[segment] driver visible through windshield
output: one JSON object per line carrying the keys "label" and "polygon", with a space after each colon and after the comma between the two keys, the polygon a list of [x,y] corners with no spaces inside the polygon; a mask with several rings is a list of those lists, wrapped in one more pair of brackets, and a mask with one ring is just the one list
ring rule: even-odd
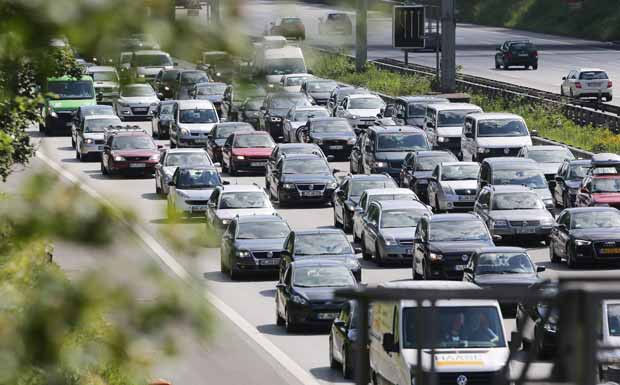
{"label": "driver visible through windshield", "polygon": [[249,135],[240,135],[236,136],[234,142],[233,147],[238,148],[274,148],[275,144],[270,136],[261,134],[255,135],[247,134]]}
{"label": "driver visible through windshield", "polygon": [[493,202],[493,210],[515,210],[538,209],[544,209],[544,204],[536,193],[499,193],[494,195]]}
{"label": "driver visible through windshield", "polygon": [[487,253],[479,255],[475,270],[475,274],[510,274],[535,273],[534,267],[528,255],[521,253]]}
{"label": "driver visible through windshield", "polygon": [[215,187],[220,184],[220,179],[217,171],[213,170],[207,170],[196,169],[192,170],[181,170],[179,174],[177,188],[180,189],[197,189]]}
{"label": "driver visible through windshield", "polygon": [[480,166],[476,164],[470,165],[459,165],[443,166],[442,171],[441,180],[445,181],[468,180],[474,180],[478,179],[479,170]]}
{"label": "driver visible through windshield", "polygon": [[287,237],[290,231],[290,227],[284,222],[269,221],[271,222],[240,222],[238,225],[238,234],[237,239],[282,239]]}
{"label": "driver visible through windshield", "polygon": [[547,187],[547,183],[540,170],[496,170],[493,176],[492,184],[497,185],[521,185],[533,188],[542,188]]}
{"label": "driver visible through windshield", "polygon": [[508,137],[527,136],[529,133],[527,128],[522,120],[506,119],[498,119],[494,120],[483,120],[478,123],[478,137]]}

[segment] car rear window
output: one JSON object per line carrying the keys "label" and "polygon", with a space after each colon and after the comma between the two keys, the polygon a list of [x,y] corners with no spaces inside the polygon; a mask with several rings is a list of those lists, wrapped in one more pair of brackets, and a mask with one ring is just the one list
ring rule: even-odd
{"label": "car rear window", "polygon": [[510,49],[513,51],[528,51],[535,50],[535,46],[533,44],[529,43],[513,43],[510,45]]}
{"label": "car rear window", "polygon": [[584,80],[597,80],[608,79],[608,77],[606,73],[602,71],[588,71],[584,72],[581,72],[579,78],[579,79]]}

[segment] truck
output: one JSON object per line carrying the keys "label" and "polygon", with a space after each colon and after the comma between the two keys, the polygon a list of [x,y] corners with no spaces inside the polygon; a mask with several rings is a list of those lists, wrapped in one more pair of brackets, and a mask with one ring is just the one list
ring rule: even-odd
{"label": "truck", "polygon": [[80,78],[75,78],[67,76],[48,78],[44,86],[45,101],[41,110],[42,120],[39,125],[40,132],[46,135],[70,135],[73,121],[73,116],[79,107],[87,105],[93,105],[97,104],[93,78],[89,76],[85,75]]}

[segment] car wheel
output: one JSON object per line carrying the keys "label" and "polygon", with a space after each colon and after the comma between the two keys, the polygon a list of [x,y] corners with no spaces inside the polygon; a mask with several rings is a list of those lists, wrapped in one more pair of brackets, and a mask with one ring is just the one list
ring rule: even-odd
{"label": "car wheel", "polygon": [[288,334],[296,331],[297,330],[297,326],[294,322],[292,318],[287,309],[285,309],[285,328]]}
{"label": "car wheel", "polygon": [[350,355],[348,354],[346,346],[343,346],[342,349],[342,365],[341,363],[343,377],[346,379],[351,379],[352,377],[352,373],[351,360],[349,357]]}
{"label": "car wheel", "polygon": [[384,262],[383,257],[381,254],[381,253],[378,242],[376,242],[375,245],[375,255],[374,253],[375,261],[376,265],[383,267],[385,263]]}
{"label": "car wheel", "polygon": [[560,263],[561,261],[561,257],[557,256],[557,255],[554,249],[554,244],[551,240],[549,247],[550,251],[549,250],[550,256],[550,261],[553,263]]}
{"label": "car wheel", "polygon": [[235,281],[239,279],[240,275],[241,274],[237,271],[231,266],[227,269],[228,275],[229,273],[230,280]]}
{"label": "car wheel", "polygon": [[104,175],[108,175],[108,172],[103,163],[103,162],[100,163],[101,173]]}
{"label": "car wheel", "polygon": [[567,247],[567,253],[566,251],[567,260],[567,264],[570,269],[574,269],[577,268],[578,262],[577,264],[576,257],[574,254],[574,252],[571,248]]}
{"label": "car wheel", "polygon": [[238,174],[237,170],[234,167],[234,162],[231,161],[229,167],[228,172],[230,176],[237,176]]}
{"label": "car wheel", "polygon": [[352,225],[346,214],[347,213],[343,214],[343,229],[345,233],[351,233],[352,231]]}
{"label": "car wheel", "polygon": [[72,148],[75,149],[76,147],[76,143],[74,139],[73,138],[72,136],[71,142]]}
{"label": "car wheel", "polygon": [[[280,315],[277,308],[277,303],[276,306],[276,325],[279,326],[283,326],[285,324],[285,320]],[[276,300],[277,302],[277,299]]]}
{"label": "car wheel", "polygon": [[336,360],[333,353],[333,340],[330,334],[329,341],[329,358],[330,368],[333,369],[337,369],[339,365],[339,364]]}
{"label": "car wheel", "polygon": [[534,64],[532,67],[533,70],[537,70],[538,68],[538,64]]}
{"label": "car wheel", "polygon": [[503,66],[503,70],[508,70],[509,68],[509,66],[505,64]]}

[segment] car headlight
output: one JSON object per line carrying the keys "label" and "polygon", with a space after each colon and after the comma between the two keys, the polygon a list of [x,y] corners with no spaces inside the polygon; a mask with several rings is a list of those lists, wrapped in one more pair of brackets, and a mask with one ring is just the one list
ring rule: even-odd
{"label": "car headlight", "polygon": [[578,239],[574,241],[574,242],[576,246],[586,246],[591,245],[592,242],[587,240],[580,240]]}
{"label": "car headlight", "polygon": [[333,189],[337,188],[337,182],[330,182],[327,184],[327,188],[329,189]]}
{"label": "car headlight", "polygon": [[115,156],[114,157],[114,161],[120,162],[121,161],[125,161],[125,158],[122,156],[117,156],[119,155]]}
{"label": "car headlight", "polygon": [[156,154],[152,155],[149,159],[149,160],[154,161],[158,161],[160,160],[160,156],[159,154]]}
{"label": "car headlight", "polygon": [[94,140],[90,138],[86,138],[84,141],[85,144],[93,144],[94,142]]}
{"label": "car headlight", "polygon": [[294,294],[293,294],[290,299],[293,302],[299,304],[305,304],[308,302],[304,297]]}
{"label": "car headlight", "polygon": [[249,251],[245,250],[237,250],[235,254],[237,258],[249,258],[251,254]]}
{"label": "car headlight", "polygon": [[236,156],[235,158],[238,160],[244,160],[245,158],[245,156]]}
{"label": "car headlight", "polygon": [[393,246],[397,245],[397,241],[392,237],[384,237],[384,239],[386,246]]}
{"label": "car headlight", "polygon": [[221,74],[222,73],[218,72],[215,74],[217,77],[221,76]]}
{"label": "car headlight", "polygon": [[438,253],[433,253],[431,252],[429,256],[430,260],[433,261],[441,261],[443,259],[443,255]]}
{"label": "car headlight", "polygon": [[440,136],[440,137],[437,138],[437,140],[439,143],[443,143],[444,142],[446,138]]}
{"label": "car headlight", "polygon": [[556,323],[553,323],[549,322],[544,325],[544,329],[549,332],[554,333],[557,331],[557,327]]}
{"label": "car headlight", "polygon": [[221,219],[220,221],[222,225],[226,226],[227,225],[231,222],[231,219]]}
{"label": "car headlight", "polygon": [[295,189],[295,184],[291,183],[284,183],[282,186],[283,189]]}
{"label": "car headlight", "polygon": [[138,74],[138,77],[141,78],[145,78],[145,75],[143,74]]}
{"label": "car headlight", "polygon": [[449,195],[455,195],[455,193],[451,186],[447,185],[442,185],[442,189],[444,193],[444,194]]}
{"label": "car headlight", "polygon": [[387,167],[387,162],[377,161],[374,162],[374,167],[377,168],[383,168]]}
{"label": "car headlight", "polygon": [[170,89],[167,85],[166,87],[165,85],[164,90],[169,91]]}
{"label": "car headlight", "polygon": [[191,133],[189,129],[185,128],[181,128],[180,130],[182,135],[188,136],[192,134]]}
{"label": "car headlight", "polygon": [[507,220],[499,219],[497,220],[492,220],[491,223],[491,227],[506,227],[508,226],[508,222]]}
{"label": "car headlight", "polygon": [[489,148],[485,148],[479,147],[481,148],[478,148],[477,152],[480,153],[484,154],[486,153],[490,153],[491,150]]}
{"label": "car headlight", "polygon": [[49,106],[48,107],[48,113],[49,113],[51,117],[55,118],[59,117],[58,116],[54,110],[53,107]]}
{"label": "car headlight", "polygon": [[183,191],[177,190],[176,189],[176,194],[181,197],[184,198],[188,198],[189,196],[188,194]]}
{"label": "car headlight", "polygon": [[159,103],[155,102],[153,102],[149,105],[151,105],[151,107],[155,107],[158,106]]}
{"label": "car headlight", "polygon": [[348,140],[347,143],[350,144],[355,144],[356,142],[356,138],[352,138]]}
{"label": "car headlight", "polygon": [[278,117],[270,117],[270,120],[273,122],[278,122],[282,120],[282,118]]}

